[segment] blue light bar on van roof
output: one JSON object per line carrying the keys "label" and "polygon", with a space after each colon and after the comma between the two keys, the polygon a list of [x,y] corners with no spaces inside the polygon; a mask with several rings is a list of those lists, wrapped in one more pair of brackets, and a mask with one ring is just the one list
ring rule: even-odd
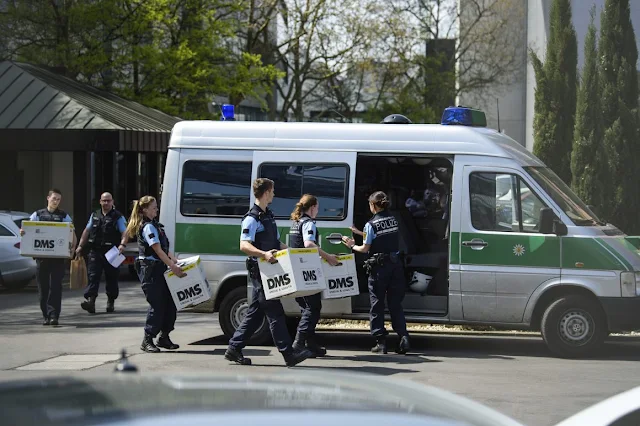
{"label": "blue light bar on van roof", "polygon": [[443,114],[441,124],[446,125],[458,125],[478,127],[486,127],[487,125],[486,116],[484,112],[476,109],[459,106],[457,107],[450,107],[446,108]]}
{"label": "blue light bar on van roof", "polygon": [[234,105],[228,104],[223,104],[221,108],[222,112],[222,115],[221,120],[224,121],[235,121],[234,112]]}

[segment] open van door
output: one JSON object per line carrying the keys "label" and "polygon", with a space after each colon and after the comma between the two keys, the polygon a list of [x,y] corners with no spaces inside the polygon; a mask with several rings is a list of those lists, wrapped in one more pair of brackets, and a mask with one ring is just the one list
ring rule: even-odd
{"label": "open van door", "polygon": [[[289,151],[254,151],[253,160],[252,181],[257,178],[269,178],[275,182],[275,196],[270,208],[274,213],[282,241],[289,245],[290,215],[302,195],[308,193],[318,197],[320,209],[316,221],[319,237],[318,245],[325,251],[336,254],[351,252],[346,246],[330,244],[326,237],[333,232],[338,232],[344,235],[350,235],[350,227],[353,222],[353,203],[357,152]],[[332,316],[352,313],[351,298],[323,300],[322,314]],[[293,298],[282,298],[285,311],[288,315],[299,315],[301,310]],[[255,200],[252,193],[251,198],[252,205]]]}

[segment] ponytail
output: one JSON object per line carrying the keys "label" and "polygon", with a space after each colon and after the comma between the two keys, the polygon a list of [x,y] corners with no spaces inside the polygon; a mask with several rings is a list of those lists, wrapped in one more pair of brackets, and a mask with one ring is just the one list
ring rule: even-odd
{"label": "ponytail", "polygon": [[318,201],[316,197],[310,194],[304,194],[296,205],[290,217],[294,221],[299,221],[303,214],[307,212],[310,208],[318,204]]}
{"label": "ponytail", "polygon": [[139,200],[135,200],[133,205],[133,209],[126,230],[126,235],[130,238],[134,238],[138,234],[141,227],[144,221],[143,214],[143,210],[149,206],[152,202],[156,201],[154,197],[146,195],[148,196],[144,196]]}
{"label": "ponytail", "polygon": [[383,210],[387,209],[390,205],[391,204],[387,196],[384,192],[380,191],[378,191],[371,194],[368,201],[375,205],[378,209]]}

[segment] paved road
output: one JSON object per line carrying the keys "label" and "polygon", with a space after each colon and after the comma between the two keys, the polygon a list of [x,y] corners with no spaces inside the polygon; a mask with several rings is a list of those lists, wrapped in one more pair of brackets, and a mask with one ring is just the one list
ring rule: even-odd
{"label": "paved road", "polygon": [[[551,357],[538,337],[469,336],[434,334],[413,336],[414,351],[408,356],[395,355],[377,356],[367,352],[372,342],[366,332],[326,332],[321,334],[322,341],[330,350],[330,356],[324,359],[309,360],[297,368],[316,368],[337,371],[359,371],[433,385],[476,400],[530,425],[550,425],[600,400],[640,384],[640,340],[632,338],[617,339],[607,344],[601,353],[589,360],[564,360]],[[157,371],[214,373],[218,371],[259,372],[276,372],[283,368],[283,360],[272,347],[249,347],[244,353],[253,358],[254,366],[244,367],[229,364],[222,356],[226,345],[217,321],[217,315],[180,313],[173,339],[183,347],[176,353],[147,354],[140,351],[146,303],[138,286],[131,282],[123,284],[115,315],[103,313],[106,299],[102,294],[98,301],[99,313],[90,316],[80,309],[81,292],[65,290],[61,326],[56,328],[41,326],[36,292],[33,287],[20,292],[0,291],[0,381],[47,375],[88,375],[111,372],[120,349],[126,349],[132,362],[138,366],[142,374]]]}

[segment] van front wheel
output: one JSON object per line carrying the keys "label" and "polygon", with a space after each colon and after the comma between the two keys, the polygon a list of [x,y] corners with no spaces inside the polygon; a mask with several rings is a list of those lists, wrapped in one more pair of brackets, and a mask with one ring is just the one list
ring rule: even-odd
{"label": "van front wheel", "polygon": [[[231,338],[243,320],[249,308],[247,293],[247,287],[239,287],[230,291],[221,302],[219,312],[219,322],[222,330],[227,338]],[[267,344],[272,341],[271,335],[268,324],[265,317],[259,327],[248,342],[251,345],[262,345]]]}
{"label": "van front wheel", "polygon": [[544,341],[552,352],[562,357],[573,358],[588,356],[603,343],[608,332],[605,315],[598,303],[580,295],[570,295],[559,298],[548,306],[542,318],[541,325],[541,330]]}

